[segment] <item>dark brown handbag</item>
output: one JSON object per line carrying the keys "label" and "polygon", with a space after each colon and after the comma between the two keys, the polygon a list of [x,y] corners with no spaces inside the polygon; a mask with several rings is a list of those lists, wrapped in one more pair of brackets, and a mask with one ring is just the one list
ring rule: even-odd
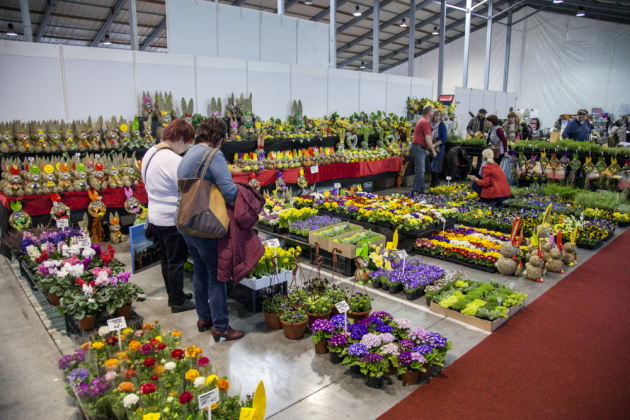
{"label": "dark brown handbag", "polygon": [[493,151],[494,155],[494,159],[498,159],[500,155],[500,145],[499,143],[495,144],[490,143],[488,147],[489,149]]}
{"label": "dark brown handbag", "polygon": [[[222,238],[227,234],[229,227],[229,219],[224,198],[216,185],[205,180],[205,175],[215,154],[219,149],[214,148],[209,150],[203,157],[197,170],[195,178],[180,178],[177,183],[181,196],[177,218],[177,228],[182,232],[199,238]],[[199,173],[206,157],[207,161],[200,176]]]}

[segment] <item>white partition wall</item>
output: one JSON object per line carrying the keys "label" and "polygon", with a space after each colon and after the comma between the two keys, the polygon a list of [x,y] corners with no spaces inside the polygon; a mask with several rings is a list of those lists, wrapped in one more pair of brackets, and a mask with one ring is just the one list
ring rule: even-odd
{"label": "white partition wall", "polygon": [[303,66],[319,66],[328,68],[329,52],[329,25],[317,22],[314,22],[302,19],[298,19],[297,28],[297,64]]}
{"label": "white partition wall", "polygon": [[205,1],[187,0],[170,0],[166,3],[167,11],[166,15],[167,23],[167,42],[170,53],[196,55],[214,57],[218,56],[217,47],[218,49],[217,3]]}
{"label": "white partition wall", "polygon": [[349,116],[356,112],[372,113],[378,110],[405,116],[407,96],[431,97],[433,81],[406,77],[326,68],[213,57],[154,53],[6,41],[0,41],[0,91],[5,99],[0,104],[0,121],[15,119],[56,119],[85,120],[90,116],[96,118],[101,114],[106,121],[115,116],[129,120],[140,114],[143,90],[149,92],[154,101],[155,91],[172,93],[176,115],[181,116],[181,98],[194,99],[196,112],[206,116],[211,115],[210,103],[212,98],[220,98],[224,109],[230,94],[253,96],[253,113],[264,119],[272,117],[284,120],[292,113],[292,100],[302,100],[304,114],[310,117],[322,117],[336,112],[341,116]]}
{"label": "white partition wall", "polygon": [[484,108],[489,114],[496,114],[499,119],[506,119],[510,108],[516,109],[517,96],[516,93],[508,93],[467,88],[455,87],[456,116],[458,123],[458,133],[465,135],[467,125],[471,118],[469,112],[476,116],[479,109]]}
{"label": "white partition wall", "polygon": [[[218,57],[246,59],[247,60],[260,60],[260,12],[255,10],[215,3],[218,5],[217,13],[218,31]],[[177,53],[176,49],[169,44],[169,53]]]}
{"label": "white partition wall", "polygon": [[297,50],[296,46],[297,34],[297,25],[298,19],[282,15],[266,13],[261,13],[260,18],[260,61],[266,62],[292,64],[297,63]]}

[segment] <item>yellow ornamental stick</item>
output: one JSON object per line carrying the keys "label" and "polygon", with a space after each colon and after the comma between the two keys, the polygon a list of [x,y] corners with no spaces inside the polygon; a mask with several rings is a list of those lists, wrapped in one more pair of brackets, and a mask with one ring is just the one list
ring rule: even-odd
{"label": "yellow ornamental stick", "polygon": [[549,220],[552,208],[552,204],[549,204],[549,205],[544,214],[542,224],[544,225],[548,224],[548,220]]}
{"label": "yellow ornamental stick", "polygon": [[253,401],[252,408],[242,408],[240,415],[239,420],[264,420],[265,415],[266,411],[266,395],[264,385],[262,380],[257,387],[254,396]]}
{"label": "yellow ornamental stick", "polygon": [[576,227],[570,237],[570,240],[573,245],[575,245],[577,236],[578,230]]}

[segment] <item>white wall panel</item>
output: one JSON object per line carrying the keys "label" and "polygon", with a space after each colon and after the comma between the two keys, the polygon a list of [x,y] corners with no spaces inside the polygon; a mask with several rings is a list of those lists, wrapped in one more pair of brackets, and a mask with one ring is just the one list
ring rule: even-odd
{"label": "white wall panel", "polygon": [[133,51],[98,48],[63,46],[69,116],[69,120],[87,120],[88,116],[92,116],[93,120],[101,114],[105,122],[115,115],[118,119],[121,115],[126,119],[132,118],[138,113],[136,91],[134,81]]}
{"label": "white wall panel", "polygon": [[319,66],[328,68],[329,52],[329,25],[321,23],[308,21],[303,19],[298,19],[297,30],[297,64],[303,66]]}
{"label": "white wall panel", "polygon": [[248,80],[248,96],[251,92],[253,96],[253,113],[266,120],[272,117],[279,118],[283,121],[287,118],[291,111],[291,96],[290,85],[291,81],[290,66],[283,64],[259,62],[249,61],[247,74]]}
{"label": "white wall panel", "polygon": [[329,69],[328,94],[328,116],[336,112],[341,116],[347,116],[351,115],[355,112],[359,112],[359,95],[360,73],[356,72],[336,69]]}
{"label": "white wall panel", "polygon": [[[186,104],[191,98],[195,99],[194,60],[194,56],[171,54],[157,54],[149,52],[143,52],[137,51],[136,56],[138,114],[141,110],[142,100],[142,91],[148,91],[153,101],[155,100],[155,91],[166,92],[171,92],[173,96],[173,106],[176,111],[177,116],[182,116],[181,103],[182,96],[186,99]],[[194,109],[198,109],[196,103]]]}
{"label": "white wall panel", "polygon": [[425,97],[429,98],[433,100],[435,97],[433,91],[434,89],[433,84],[433,80],[416,78],[412,78],[412,93],[411,91],[412,96],[420,99]]}
{"label": "white wall panel", "polygon": [[[200,114],[208,116],[212,114],[210,106],[212,97],[221,98],[222,106],[224,113],[228,98],[233,92],[236,98],[247,92],[247,62],[244,60],[202,57],[197,57],[197,100],[199,103],[197,109]],[[256,103],[254,100],[254,113],[256,109]]]}
{"label": "white wall panel", "polygon": [[386,113],[394,113],[400,116],[407,116],[407,99],[411,94],[411,78],[392,75],[387,75],[387,96]]}
{"label": "white wall panel", "polygon": [[66,119],[62,81],[60,46],[56,45],[18,42],[0,41],[0,96],[2,100],[0,104],[0,121],[21,120]]}
{"label": "white wall panel", "polygon": [[297,18],[268,13],[261,13],[260,22],[260,61],[290,64],[297,64]]}
{"label": "white wall panel", "polygon": [[328,92],[328,69],[320,67],[313,67],[291,66],[291,102],[301,100],[303,107],[303,113],[309,117],[322,117],[328,114],[327,106]]}
{"label": "white wall panel", "polygon": [[360,82],[359,107],[360,111],[369,114],[378,110],[385,111],[385,108],[387,100],[387,75],[383,74],[377,74],[364,72],[360,72]]}
{"label": "white wall panel", "polygon": [[495,110],[499,119],[507,118],[508,111],[507,104],[507,94],[503,92],[496,92],[495,103]]}
{"label": "white wall panel", "polygon": [[169,53],[206,56],[217,57],[217,3],[205,1],[187,0],[168,0],[166,4],[167,38]]}
{"label": "white wall panel", "polygon": [[493,114],[497,113],[496,106],[496,92],[492,91],[483,91],[483,108],[485,108],[489,114]]}
{"label": "white wall panel", "polygon": [[467,88],[455,87],[455,100],[456,108],[455,112],[458,125],[457,131],[461,135],[466,135],[466,129],[467,125],[471,118],[468,112],[470,110],[471,98],[471,93],[472,89]]}
{"label": "white wall panel", "polygon": [[218,4],[218,57],[234,58],[257,61],[260,61],[260,11],[231,6],[224,4]]}

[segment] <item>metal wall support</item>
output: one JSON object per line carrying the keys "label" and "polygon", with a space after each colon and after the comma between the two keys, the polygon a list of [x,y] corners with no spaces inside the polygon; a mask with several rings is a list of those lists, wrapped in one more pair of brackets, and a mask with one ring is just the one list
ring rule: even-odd
{"label": "metal wall support", "polygon": [[29,42],[33,42],[33,37],[31,24],[30,13],[29,5],[28,0],[20,0],[21,13],[22,17],[24,35],[25,37],[25,41]]}
{"label": "metal wall support", "polygon": [[380,0],[374,0],[373,13],[373,61],[372,68],[374,73],[379,73],[380,67],[379,57],[380,51],[379,47],[380,23]]}
{"label": "metal wall support", "polygon": [[410,4],[409,29],[409,41],[408,64],[408,77],[414,77],[414,66],[415,44],[416,22],[416,7],[415,0],[411,0]]}
{"label": "metal wall support", "polygon": [[487,20],[486,49],[485,61],[484,80],[484,90],[489,90],[489,78],[491,55],[492,29],[493,17],[493,0],[488,0],[488,16]]}
{"label": "metal wall support", "polygon": [[132,50],[139,50],[138,32],[137,21],[136,4],[136,0],[128,0],[128,8],[130,31],[130,42]]}
{"label": "metal wall support", "polygon": [[336,0],[330,0],[330,8],[329,31],[330,35],[329,44],[329,68],[336,68],[336,53],[337,49],[336,42]]}
{"label": "metal wall support", "polygon": [[508,18],[506,36],[506,45],[505,60],[504,69],[503,88],[503,92],[507,92],[508,86],[509,63],[510,59],[510,46],[511,42],[512,20],[512,10],[508,10]]}
{"label": "metal wall support", "polygon": [[277,14],[282,15],[284,15],[284,0],[277,0]]}
{"label": "metal wall support", "polygon": [[466,7],[465,28],[464,51],[463,77],[462,87],[467,88],[468,78],[469,56],[470,37],[471,23],[471,8],[472,0],[466,0]]}
{"label": "metal wall support", "polygon": [[438,72],[438,85],[437,90],[438,96],[443,94],[444,64],[444,49],[445,43],[446,21],[446,0],[441,0],[440,18],[439,41],[439,49]]}
{"label": "metal wall support", "polygon": [[51,14],[55,6],[55,0],[48,0],[48,2],[42,20],[40,21],[40,25],[34,42],[42,42],[46,29],[50,21]]}

